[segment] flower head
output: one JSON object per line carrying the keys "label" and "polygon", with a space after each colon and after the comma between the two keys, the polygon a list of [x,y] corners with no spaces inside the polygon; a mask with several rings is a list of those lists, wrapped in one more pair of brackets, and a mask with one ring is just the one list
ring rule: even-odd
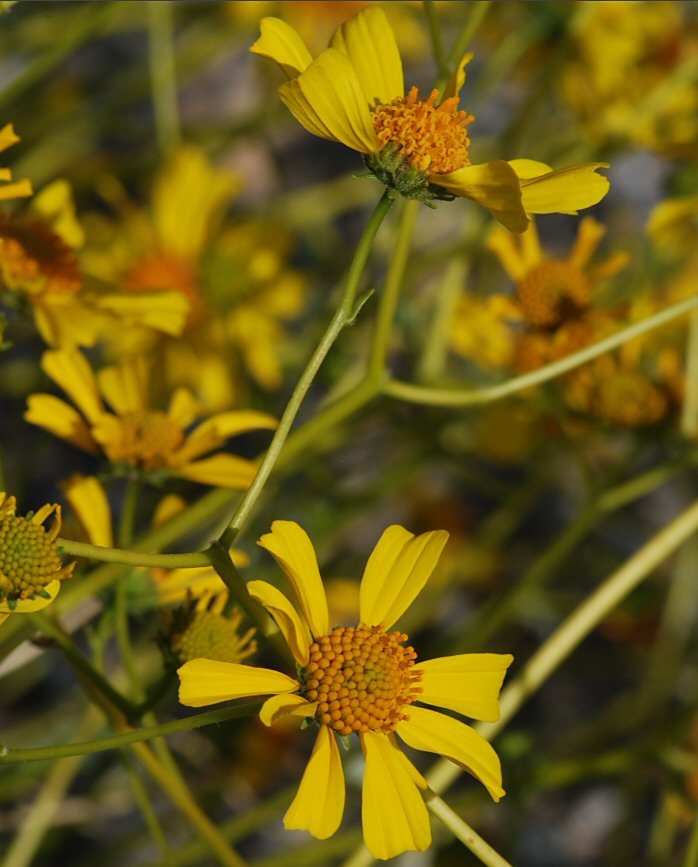
{"label": "flower head", "polygon": [[289,80],[279,87],[280,98],[303,127],[314,135],[342,143],[364,155],[368,166],[378,179],[404,196],[425,201],[462,196],[480,203],[511,231],[524,232],[528,224],[527,213],[575,212],[598,202],[607,192],[609,182],[595,171],[605,163],[591,163],[555,171],[545,164],[529,160],[495,161],[475,165],[470,162],[468,126],[474,117],[459,107],[459,93],[465,81],[465,67],[473,55],[467,53],[461,60],[443,95],[434,90],[423,100],[414,86],[405,96],[402,62],[393,32],[382,9],[375,7],[364,9],[338,28],[328,48],[313,59],[298,32],[278,18],[264,18],[261,23],[261,34],[250,50],[275,61]]}
{"label": "flower head", "polygon": [[404,633],[391,629],[426,584],[449,536],[444,530],[415,535],[396,525],[385,530],[367,563],[360,590],[358,625],[331,628],[326,596],[311,541],[298,524],[278,520],[259,542],[276,560],[290,581],[296,604],[274,586],[263,581],[248,582],[248,590],[270,613],[287,641],[299,669],[295,678],[274,670],[201,659],[191,660],[180,668],[180,702],[195,707],[245,696],[268,695],[259,715],[267,726],[287,715],[313,720],[317,727],[316,743],[296,796],[284,818],[285,828],[308,830],[321,840],[332,835],[340,824],[344,806],[344,779],[336,736],[358,735],[365,758],[362,817],[366,845],[376,858],[390,858],[410,849],[425,850],[431,841],[428,813],[420,792],[427,782],[398,747],[397,736],[410,747],[444,755],[480,779],[496,801],[503,796],[500,762],[492,747],[472,727],[423,705],[447,709],[481,720],[495,720],[499,717],[498,695],[511,655],[466,654],[420,662]]}
{"label": "flower head", "polygon": [[[61,580],[72,575],[75,563],[63,566],[55,543],[61,528],[61,507],[57,504],[45,505],[36,512],[21,516],[16,514],[16,499],[0,491],[0,623],[11,613],[38,611],[50,604],[59,592]],[[53,520],[49,528],[45,523],[53,515]]]}
{"label": "flower head", "polygon": [[219,596],[201,599],[195,604],[191,604],[179,609],[168,616],[169,645],[180,663],[199,658],[232,663],[239,663],[253,655],[257,649],[254,627],[241,633],[243,615],[236,607],[227,615],[223,612],[227,601],[227,592]]}
{"label": "flower head", "polygon": [[42,358],[42,368],[69,396],[79,410],[52,395],[36,394],[30,396],[25,418],[90,453],[104,454],[112,464],[145,475],[172,475],[206,484],[235,488],[246,488],[254,476],[255,466],[253,462],[233,455],[220,453],[207,457],[210,452],[220,449],[228,438],[255,429],[273,429],[277,422],[267,414],[251,410],[231,411],[214,415],[192,427],[200,413],[199,405],[185,388],[175,391],[166,410],[152,408],[149,399],[149,363],[142,357],[125,359],[115,366],[102,369],[96,377],[84,356],[77,350],[50,350]]}
{"label": "flower head", "polygon": [[[30,181],[26,179],[16,181],[12,181],[12,174],[10,168],[0,167],[0,201],[13,199],[27,197],[32,195],[32,186]],[[12,124],[8,124],[0,129],[0,153],[21,140],[14,131]]]}

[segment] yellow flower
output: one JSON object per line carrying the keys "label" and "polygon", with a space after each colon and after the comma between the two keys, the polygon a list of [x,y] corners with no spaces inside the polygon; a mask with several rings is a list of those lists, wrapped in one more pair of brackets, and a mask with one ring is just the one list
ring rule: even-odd
{"label": "yellow flower", "polygon": [[[10,169],[5,167],[0,167],[0,201],[4,201],[16,198],[27,197],[32,195],[32,186],[30,180],[24,179],[12,182],[12,174]],[[0,129],[0,153],[21,140],[14,131],[12,124],[8,124]]]}
{"label": "yellow flower", "polygon": [[651,239],[662,249],[676,255],[694,253],[698,244],[698,194],[665,199],[654,207],[650,215],[647,228]]}
{"label": "yellow flower", "polygon": [[511,325],[521,320],[522,316],[519,305],[513,300],[503,295],[496,294],[483,298],[467,291],[461,297],[456,308],[449,337],[450,346],[457,354],[475,361],[481,368],[495,371],[510,368],[514,361],[516,349],[516,335]]}
{"label": "yellow flower", "polygon": [[473,117],[458,108],[459,92],[465,80],[465,67],[472,55],[464,55],[441,100],[436,90],[424,101],[414,86],[405,97],[402,64],[395,38],[383,11],[375,6],[360,12],[336,30],[329,47],[313,59],[297,31],[278,18],[264,18],[261,23],[261,36],[250,50],[275,61],[289,80],[279,87],[280,98],[301,125],[314,135],[343,144],[365,155],[369,168],[382,181],[405,196],[427,201],[433,198],[465,197],[480,203],[511,231],[524,232],[528,224],[527,213],[573,212],[598,202],[607,193],[608,181],[594,171],[605,163],[592,163],[555,171],[545,164],[529,160],[493,161],[478,165],[471,164],[468,154],[469,141],[467,128]]}
{"label": "yellow flower", "polygon": [[[0,491],[0,624],[11,614],[39,611],[51,603],[59,592],[62,580],[72,574],[75,564],[62,565],[55,543],[61,529],[61,507],[57,504],[45,504],[35,513],[22,516],[16,514],[16,499]],[[53,521],[49,529],[45,525],[45,521],[53,515]]]}
{"label": "yellow flower", "polygon": [[177,292],[146,298],[122,299],[118,293],[85,289],[77,255],[84,241],[84,233],[77,220],[70,185],[62,179],[49,185],[34,198],[27,214],[0,214],[0,287],[10,293],[10,300],[14,297],[27,301],[32,309],[37,327],[44,340],[51,346],[93,346],[99,334],[117,321],[121,326],[146,325],[171,334],[178,334],[183,326],[188,306]]}
{"label": "yellow flower", "polygon": [[102,369],[96,376],[85,358],[78,350],[51,350],[43,354],[42,366],[47,375],[66,392],[77,409],[53,395],[35,394],[29,397],[25,418],[92,454],[104,454],[112,464],[121,466],[130,472],[180,477],[205,484],[246,489],[255,474],[254,462],[229,454],[206,455],[220,448],[228,438],[255,429],[273,429],[277,423],[270,415],[252,410],[237,410],[214,415],[191,428],[199,414],[199,405],[185,388],[175,391],[165,412],[151,407],[148,400],[149,380],[149,363],[142,357],[126,359],[114,366]]}
{"label": "yellow flower", "polygon": [[227,593],[216,597],[203,597],[194,604],[170,614],[165,622],[171,648],[180,663],[200,658],[231,663],[239,663],[257,652],[257,643],[254,639],[255,629],[250,627],[244,634],[240,632],[243,616],[239,609],[235,608],[227,615],[223,613],[227,602]]}
{"label": "yellow flower", "polygon": [[295,605],[278,589],[263,581],[248,582],[248,589],[273,617],[287,641],[299,668],[297,678],[271,669],[196,659],[179,668],[181,703],[195,707],[247,696],[269,696],[259,714],[267,726],[287,715],[315,720],[318,727],[316,743],[296,796],[284,818],[285,828],[306,830],[322,840],[332,835],[341,823],[345,800],[343,771],[336,737],[358,734],[366,762],[363,786],[362,817],[365,842],[375,858],[388,859],[408,850],[425,850],[431,842],[429,816],[420,791],[427,783],[398,746],[396,734],[410,747],[444,755],[480,779],[496,801],[503,796],[500,762],[493,748],[471,726],[421,705],[437,706],[481,720],[495,720],[499,717],[498,696],[504,674],[513,659],[510,655],[468,654],[417,662],[413,648],[404,646],[408,636],[389,630],[415,599],[431,575],[449,535],[443,530],[415,536],[398,525],[386,529],[369,559],[361,582],[358,626],[331,628],[326,597],[311,540],[297,523],[278,520],[258,544],[272,554],[289,579],[295,595]]}
{"label": "yellow flower", "polygon": [[92,242],[84,256],[86,271],[103,281],[120,287],[120,304],[135,303],[174,294],[186,306],[187,316],[177,341],[155,334],[152,327],[117,332],[109,336],[109,349],[116,355],[157,351],[168,386],[189,385],[210,408],[228,407],[238,389],[235,380],[236,355],[259,385],[270,390],[282,384],[281,351],[287,322],[299,314],[306,294],[306,280],[287,264],[290,250],[290,236],[281,226],[248,219],[222,225],[225,210],[240,191],[241,181],[237,174],[215,167],[203,152],[189,145],[174,152],[157,176],[148,209],[139,210],[118,191],[106,191],[124,216],[119,223],[93,221]]}

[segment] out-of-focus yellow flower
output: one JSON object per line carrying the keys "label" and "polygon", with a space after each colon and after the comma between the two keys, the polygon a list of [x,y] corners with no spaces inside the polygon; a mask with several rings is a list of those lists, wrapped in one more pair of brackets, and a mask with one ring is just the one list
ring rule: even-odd
{"label": "out-of-focus yellow flower", "polygon": [[204,484],[245,489],[256,473],[254,462],[229,454],[206,455],[220,448],[228,438],[254,429],[273,429],[277,422],[267,414],[251,410],[230,411],[214,415],[192,427],[201,410],[192,394],[185,389],[174,391],[167,411],[151,408],[149,400],[149,362],[143,357],[128,358],[116,365],[102,369],[96,376],[85,358],[78,350],[52,350],[43,354],[42,368],[66,393],[78,409],[50,394],[34,394],[29,397],[26,419],[92,454],[104,454],[111,463],[130,472],[180,477]]}
{"label": "out-of-focus yellow flower", "polygon": [[[61,507],[57,504],[46,504],[36,512],[21,516],[16,514],[16,499],[0,491],[0,624],[12,614],[39,611],[51,603],[60,591],[61,581],[71,575],[75,566],[74,562],[63,566],[55,544],[61,528]],[[51,527],[46,527],[45,523],[53,515]]]}
{"label": "out-of-focus yellow flower", "polygon": [[584,124],[588,134],[600,141],[608,139],[628,139],[636,144],[677,155],[688,155],[697,153],[698,131],[698,30],[685,19],[686,4],[640,0],[607,1],[575,4],[575,16],[572,22],[573,53],[560,79],[562,97]]}
{"label": "out-of-focus yellow flower", "polygon": [[84,242],[84,232],[77,220],[70,185],[62,179],[52,183],[33,198],[28,212],[23,214],[0,214],[0,288],[8,292],[8,300],[27,305],[32,310],[39,333],[49,345],[66,347],[93,345],[100,334],[117,322],[121,326],[145,325],[172,334],[178,334],[183,327],[187,308],[180,295],[172,292],[142,298],[122,299],[119,293],[84,289],[77,253]]}
{"label": "out-of-focus yellow flower", "polygon": [[327,600],[312,543],[303,529],[292,521],[276,521],[258,543],[274,557],[289,579],[295,595],[295,606],[279,589],[263,581],[248,582],[249,593],[266,607],[286,639],[299,669],[295,678],[271,669],[199,659],[191,660],[179,669],[181,703],[196,707],[247,696],[269,695],[259,714],[267,726],[287,715],[315,719],[319,727],[316,743],[295,798],[284,818],[285,828],[308,831],[323,840],[339,828],[344,808],[344,778],[336,736],[359,735],[366,762],[363,785],[362,818],[365,842],[375,858],[388,859],[408,850],[425,850],[431,843],[429,816],[420,791],[426,782],[398,747],[395,734],[411,747],[444,755],[480,779],[496,801],[503,796],[500,762],[494,750],[475,730],[453,718],[415,703],[449,709],[476,719],[495,720],[499,717],[498,695],[511,655],[467,654],[417,663],[414,649],[404,646],[407,635],[387,631],[414,601],[434,570],[449,534],[439,530],[416,536],[399,526],[388,527],[367,562],[360,589],[358,626],[331,628]]}
{"label": "out-of-focus yellow flower", "polygon": [[[11,199],[27,197],[32,195],[32,187],[31,183],[28,179],[24,179],[17,181],[12,181],[12,173],[9,168],[0,166],[0,201],[6,201]],[[0,129],[0,154],[4,151],[21,140],[16,134],[12,124],[8,124]]]}
{"label": "out-of-focus yellow flower", "polygon": [[664,200],[653,208],[648,223],[648,232],[652,240],[662,249],[674,255],[694,254],[698,246],[698,195],[689,195]]}
{"label": "out-of-focus yellow flower", "polygon": [[507,296],[497,294],[484,298],[479,297],[472,293],[466,291],[461,297],[456,308],[449,339],[451,347],[457,354],[475,361],[481,368],[495,371],[510,368],[514,361],[516,350],[516,335],[511,325],[521,320],[522,314],[519,305]]}
{"label": "out-of-focus yellow flower", "polygon": [[478,165],[471,164],[468,154],[469,140],[467,126],[475,118],[458,108],[460,90],[465,81],[465,67],[472,55],[464,55],[441,100],[437,90],[424,101],[414,86],[405,97],[401,57],[392,31],[383,11],[375,6],[359,12],[336,31],[328,48],[314,59],[296,30],[277,18],[262,19],[260,36],[250,50],[275,61],[289,80],[278,88],[280,97],[300,124],[312,134],[343,144],[363,154],[376,177],[402,195],[422,200],[458,196],[472,199],[485,207],[512,232],[524,232],[528,224],[527,213],[573,212],[596,203],[608,192],[608,180],[595,172],[605,163],[592,163],[554,171],[545,164],[529,160],[493,161]]}
{"label": "out-of-focus yellow flower", "polygon": [[203,152],[189,145],[175,152],[156,179],[149,210],[143,212],[124,200],[120,193],[111,193],[123,215],[121,223],[94,224],[93,243],[83,256],[86,270],[103,281],[120,286],[122,304],[170,293],[176,294],[189,310],[183,332],[177,340],[168,340],[148,329],[132,329],[112,335],[109,342],[117,355],[157,351],[168,386],[188,385],[211,409],[230,406],[236,390],[234,375],[240,355],[244,366],[257,382],[267,389],[279,387],[282,377],[280,354],[287,322],[300,312],[306,293],[306,279],[287,265],[290,237],[281,227],[251,220],[222,226],[224,211],[239,192],[241,182],[237,174],[214,167]]}
{"label": "out-of-focus yellow flower", "polygon": [[167,631],[171,649],[180,663],[200,658],[235,664],[240,663],[257,652],[257,643],[254,639],[255,629],[251,628],[242,633],[240,629],[244,617],[239,609],[234,608],[229,615],[224,614],[227,598],[227,593],[217,597],[201,598],[195,605],[179,610],[168,616]]}

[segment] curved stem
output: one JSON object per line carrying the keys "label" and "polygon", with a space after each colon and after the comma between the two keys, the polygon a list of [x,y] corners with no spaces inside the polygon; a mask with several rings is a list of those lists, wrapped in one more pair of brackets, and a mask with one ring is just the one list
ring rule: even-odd
{"label": "curved stem", "polygon": [[422,405],[449,407],[463,407],[490,403],[555,378],[580,366],[638,336],[660,327],[698,307],[698,296],[693,296],[626,328],[607,338],[553,363],[526,374],[514,377],[498,385],[477,389],[463,389],[428,387],[392,380],[385,384],[385,393],[395,398]]}
{"label": "curved stem", "polygon": [[343,329],[353,322],[356,312],[354,308],[361,279],[377,232],[394,200],[394,194],[386,188],[374,210],[360,240],[350,267],[340,304],[300,378],[283,413],[271,443],[251,485],[245,494],[229,525],[220,538],[221,543],[227,548],[232,544],[252,510],[278,459],[300,407],[328,352]]}
{"label": "curved stem", "polygon": [[106,563],[146,567],[159,567],[167,569],[182,568],[192,568],[210,565],[204,552],[173,554],[146,553],[133,550],[127,550],[119,548],[110,548],[59,538],[56,543],[60,553],[100,561]]}

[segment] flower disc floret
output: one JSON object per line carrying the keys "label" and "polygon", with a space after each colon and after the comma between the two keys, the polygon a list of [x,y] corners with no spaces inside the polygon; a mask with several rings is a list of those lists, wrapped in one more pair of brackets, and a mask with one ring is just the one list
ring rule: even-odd
{"label": "flower disc floret", "polygon": [[421,691],[419,684],[421,673],[414,669],[416,654],[411,646],[403,646],[408,637],[398,631],[386,633],[382,627],[360,625],[356,627],[338,627],[327,635],[318,638],[310,647],[308,663],[303,672],[303,695],[308,701],[317,702],[316,720],[343,735],[368,731],[390,733],[405,717],[404,708],[414,700]]}
{"label": "flower disc floret", "polygon": [[55,231],[45,221],[0,213],[0,274],[3,281],[10,290],[25,289],[31,291],[49,292],[53,294],[73,295],[81,289],[81,279],[75,253]]}
{"label": "flower disc floret", "polygon": [[180,447],[184,440],[184,433],[180,426],[166,413],[156,410],[146,410],[126,414],[120,418],[120,440],[114,451],[113,460],[120,460],[137,465],[144,470],[153,470],[167,465],[167,457]]}
{"label": "flower disc floret", "polygon": [[517,291],[525,318],[534,326],[542,328],[552,328],[585,309],[589,306],[592,291],[589,280],[581,271],[566,261],[548,259],[541,262],[530,270],[517,284]]}
{"label": "flower disc floret", "polygon": [[466,125],[474,120],[473,116],[458,108],[458,97],[452,97],[438,104],[439,91],[434,89],[426,100],[419,99],[418,87],[412,87],[407,96],[395,99],[390,104],[378,106],[372,113],[373,124],[381,149],[389,144],[396,145],[398,154],[418,171],[433,174],[447,174],[470,164],[468,153],[469,140]]}
{"label": "flower disc floret", "polygon": [[199,610],[194,613],[190,623],[182,633],[174,637],[172,644],[177,655],[182,662],[199,658],[203,658],[233,663],[239,663],[257,651],[257,643],[252,637],[255,631],[251,629],[241,635],[239,631],[242,618],[238,611],[234,611],[230,617],[209,610]]}

